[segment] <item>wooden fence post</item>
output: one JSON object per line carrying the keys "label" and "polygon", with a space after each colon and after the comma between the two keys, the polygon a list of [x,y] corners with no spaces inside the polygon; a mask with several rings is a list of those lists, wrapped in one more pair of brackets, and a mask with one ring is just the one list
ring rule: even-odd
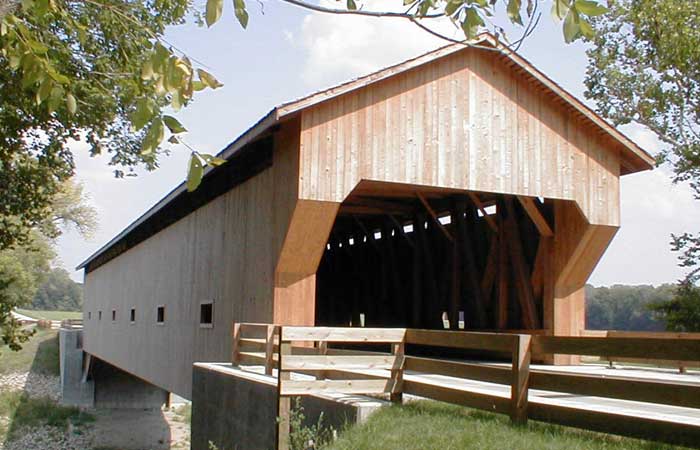
{"label": "wooden fence post", "polygon": [[276,326],[274,325],[267,325],[266,336],[266,342],[265,365],[265,375],[272,375],[273,371],[274,361],[274,350]]}
{"label": "wooden fence post", "polygon": [[391,379],[393,380],[392,389],[390,395],[390,400],[395,403],[401,404],[403,399],[402,395],[403,389],[403,372],[405,348],[405,342],[392,344],[392,353],[396,358],[395,366],[391,371]]}
{"label": "wooden fence post", "polygon": [[279,334],[280,338],[279,347],[278,372],[278,408],[277,419],[278,423],[277,430],[277,450],[290,450],[290,424],[291,398],[288,396],[282,396],[281,392],[283,380],[290,380],[290,372],[282,370],[282,363],[285,355],[291,355],[292,351],[291,342],[282,342],[282,327],[279,327]]}
{"label": "wooden fence post", "polygon": [[232,327],[232,342],[231,359],[232,365],[236,366],[239,362],[240,356],[240,324],[234,321]]}
{"label": "wooden fence post", "polygon": [[[328,342],[326,341],[319,341],[318,344],[318,354],[321,355],[327,355],[328,353]],[[316,378],[320,380],[322,380],[326,379],[327,374],[325,370],[320,370],[322,371],[319,371]]]}
{"label": "wooden fence post", "polygon": [[527,420],[528,387],[529,379],[529,369],[531,357],[531,336],[519,334],[514,342],[512,354],[511,408],[511,420],[517,424],[525,424]]}

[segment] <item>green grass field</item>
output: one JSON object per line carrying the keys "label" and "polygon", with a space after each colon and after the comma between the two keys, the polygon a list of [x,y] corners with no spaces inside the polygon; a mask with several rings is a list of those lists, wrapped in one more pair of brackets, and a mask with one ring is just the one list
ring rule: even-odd
{"label": "green grass field", "polygon": [[681,448],[661,444],[530,421],[527,426],[513,426],[505,416],[429,401],[422,401],[400,406],[386,407],[372,415],[366,423],[341,432],[337,441],[323,448],[327,450],[502,450],[654,450]]}
{"label": "green grass field", "polygon": [[38,373],[59,375],[58,335],[56,330],[38,329],[35,335],[30,338],[30,340],[22,345],[22,349],[18,352],[14,352],[4,345],[0,347],[0,374],[16,372],[25,372],[30,371]]}
{"label": "green grass field", "polygon": [[78,319],[82,319],[82,312],[78,311],[51,311],[39,310],[17,309],[16,311],[20,314],[22,314],[36,319],[49,320]]}

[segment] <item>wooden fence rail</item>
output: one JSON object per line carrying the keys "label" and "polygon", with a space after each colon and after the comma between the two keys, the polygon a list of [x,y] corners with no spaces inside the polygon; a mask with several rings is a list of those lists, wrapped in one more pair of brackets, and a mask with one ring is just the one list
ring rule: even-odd
{"label": "wooden fence rail", "polygon": [[[642,357],[680,361],[695,361],[700,354],[700,339],[670,337],[629,336],[607,337],[598,336],[576,337],[549,336],[543,333],[462,332],[435,330],[364,328],[297,327],[262,324],[234,324],[232,361],[236,364],[264,364],[266,373],[273,374],[273,364],[277,369],[279,399],[278,450],[288,450],[290,397],[325,393],[370,394],[388,394],[393,401],[400,402],[404,393],[509,415],[514,423],[524,423],[529,418],[606,432],[659,440],[686,445],[700,442],[700,426],[542,403],[527,404],[530,389],[700,409],[700,384],[539,370],[530,370],[531,355],[567,354],[600,356],[605,358]],[[479,364],[429,357],[405,355],[405,345],[499,352],[511,355],[511,366]],[[441,375],[510,386],[510,398],[441,385],[428,381],[421,374]],[[390,348],[390,352],[352,350],[333,348],[329,344],[362,344]],[[405,380],[405,371],[410,371],[412,376]]]}

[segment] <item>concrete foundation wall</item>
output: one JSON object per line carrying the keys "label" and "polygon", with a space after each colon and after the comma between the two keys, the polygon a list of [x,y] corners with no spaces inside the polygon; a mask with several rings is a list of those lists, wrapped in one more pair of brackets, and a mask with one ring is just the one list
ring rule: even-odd
{"label": "concrete foundation wall", "polygon": [[60,380],[62,395],[61,403],[67,405],[85,407],[94,407],[95,389],[93,380],[82,381],[85,355],[82,346],[82,330],[71,330],[61,329],[59,333],[60,376]]}
{"label": "concrete foundation wall", "polygon": [[[194,365],[193,375],[192,400],[191,450],[209,449],[209,442],[213,443],[220,450],[270,450],[275,449],[277,409],[277,386],[275,378],[234,369],[230,364],[209,364],[199,363]],[[339,395],[326,397],[308,396],[302,397],[302,404],[308,425],[316,424],[320,413],[324,413],[324,424],[338,429],[348,424],[364,420],[371,412],[382,406],[383,402],[360,396],[345,396]]]}

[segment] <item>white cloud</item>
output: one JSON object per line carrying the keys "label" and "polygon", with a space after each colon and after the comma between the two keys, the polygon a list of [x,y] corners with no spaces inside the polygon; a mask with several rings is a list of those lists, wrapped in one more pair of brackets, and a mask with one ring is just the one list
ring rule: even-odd
{"label": "white cloud", "polygon": [[[370,73],[387,66],[401,62],[449,43],[431,35],[404,19],[374,18],[355,16],[312,13],[305,17],[295,38],[305,51],[306,59],[302,73],[303,80],[311,89],[316,89]],[[450,37],[459,37],[461,32],[446,20],[430,20],[430,27]],[[379,10],[387,7],[387,2],[374,0],[362,2],[364,10]],[[337,7],[337,2],[325,1],[324,6]],[[391,6],[400,5],[396,1]]]}

